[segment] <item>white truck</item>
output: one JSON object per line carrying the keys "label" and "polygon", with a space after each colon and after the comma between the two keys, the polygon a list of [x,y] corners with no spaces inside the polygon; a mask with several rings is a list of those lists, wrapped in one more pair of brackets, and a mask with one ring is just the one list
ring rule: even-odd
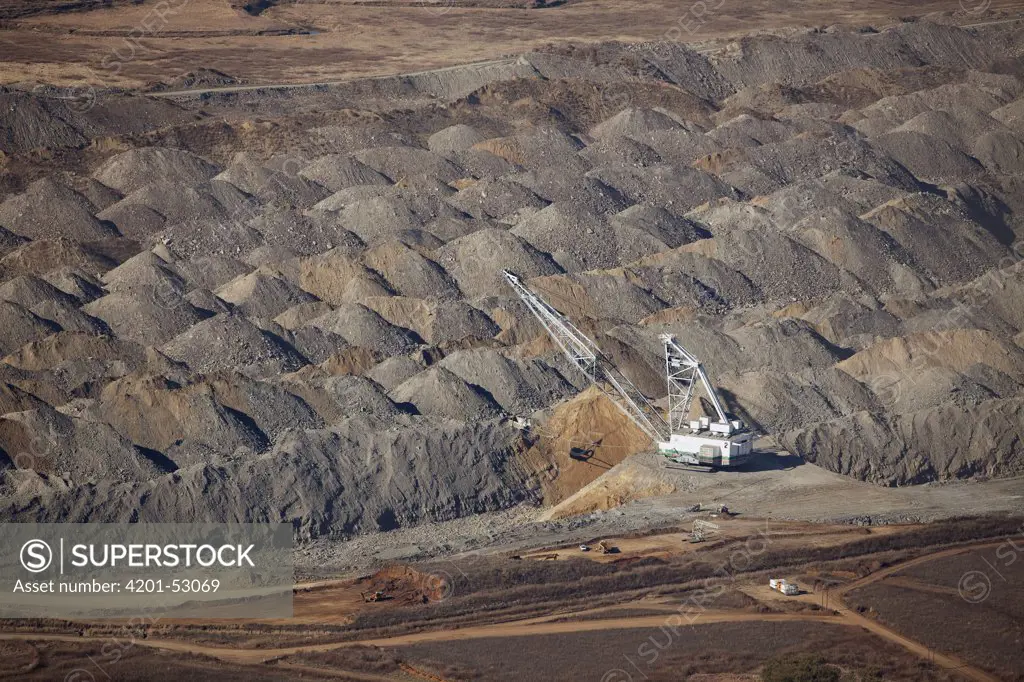
{"label": "white truck", "polygon": [[779,579],[773,578],[769,580],[770,588],[788,596],[791,596],[799,594],[799,588],[797,584],[789,582],[784,579]]}

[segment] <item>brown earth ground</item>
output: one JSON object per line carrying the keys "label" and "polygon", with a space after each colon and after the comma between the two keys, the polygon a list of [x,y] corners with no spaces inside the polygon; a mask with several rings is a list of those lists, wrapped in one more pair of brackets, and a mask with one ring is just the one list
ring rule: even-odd
{"label": "brown earth ground", "polygon": [[[1011,630],[992,614],[1015,612],[1021,595],[1011,589],[1015,573],[1005,570],[1005,548],[1021,541],[1019,520],[987,519],[874,529],[716,517],[720,530],[701,544],[688,543],[686,528],[644,537],[605,538],[613,554],[557,546],[517,556],[455,557],[445,564],[390,567],[372,576],[307,584],[296,588],[295,619],[257,623],[221,621],[155,623],[147,627],[49,622],[32,631],[7,625],[0,637],[5,671],[22,679],[48,679],[77,670],[114,669],[122,679],[166,679],[216,674],[223,679],[284,679],[289,675],[312,679],[395,680],[563,679],[574,671],[591,678],[632,665],[650,679],[669,679],[681,669],[695,675],[733,675],[714,679],[752,680],[768,658],[813,652],[861,679],[1012,680],[1023,664]],[[962,589],[962,573],[997,559],[1007,585],[992,582],[994,599],[978,601],[971,589]],[[937,641],[934,633],[944,610],[972,627],[958,629],[959,642]],[[768,576],[787,578],[801,585],[801,594],[787,598],[766,588]],[[369,604],[361,595],[381,589],[387,599]],[[667,641],[652,660],[647,642]],[[883,604],[872,603],[879,589],[887,590]]]}
{"label": "brown earth ground", "polygon": [[[0,22],[0,83],[35,81],[63,85],[87,82],[112,87],[137,87],[174,78],[202,66],[221,71],[250,84],[330,82],[360,76],[403,73],[489,59],[533,49],[552,42],[616,40],[677,40],[691,43],[727,39],[739,35],[836,24],[887,26],[906,18],[926,16],[965,25],[1016,18],[1024,6],[1019,0],[942,0],[927,2],[872,0],[868,2],[803,0],[781,4],[772,0],[719,0],[696,3],[656,0],[625,3],[614,0],[588,0],[530,9],[510,3],[493,4],[459,0],[366,3],[356,2],[301,2],[269,6],[256,17],[222,0],[179,0],[158,4],[147,0],[136,4],[117,4],[100,10],[50,12],[43,3],[18,2],[2,14],[12,18]],[[18,17],[17,6],[30,6],[38,12]],[[93,3],[71,2],[58,7],[88,7]]]}

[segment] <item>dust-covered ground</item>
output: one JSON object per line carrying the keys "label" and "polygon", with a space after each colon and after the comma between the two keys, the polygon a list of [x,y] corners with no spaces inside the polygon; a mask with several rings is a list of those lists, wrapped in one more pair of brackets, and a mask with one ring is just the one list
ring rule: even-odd
{"label": "dust-covered ground", "polygon": [[[335,81],[356,76],[396,74],[493,59],[535,49],[555,41],[684,41],[708,50],[705,41],[727,41],[754,33],[788,33],[795,29],[841,25],[884,27],[919,18],[963,25],[1003,21],[1020,15],[1020,0],[875,0],[822,2],[801,0],[791,2],[720,0],[681,3],[670,0],[570,0],[226,0],[66,0],[12,0],[0,8],[0,83],[35,81],[66,85],[89,83],[111,87],[145,87],[160,82],[180,87]],[[218,72],[196,80],[194,73],[200,65]]]}
{"label": "dust-covered ground", "polygon": [[[716,529],[699,543],[688,542],[688,528],[601,538],[609,553],[560,544],[531,552],[473,553],[413,564],[393,564],[359,577],[302,583],[296,587],[294,618],[254,622],[150,619],[144,622],[5,622],[0,625],[1,671],[24,679],[89,678],[102,673],[124,679],[204,678],[246,679],[467,680],[514,679],[687,679],[770,680],[774,669],[790,664],[856,680],[1012,680],[1020,669],[1019,624],[1013,617],[1014,577],[1000,551],[1020,536],[1020,518],[992,517],[874,527],[785,522],[704,513],[703,520],[715,519]],[[964,591],[961,571],[977,571],[989,559],[991,600],[975,588]],[[937,636],[935,622],[946,614],[972,626],[963,638]],[[769,588],[768,576],[783,577],[800,588],[787,597]],[[1010,584],[997,582],[997,565]],[[791,671],[780,679],[800,679]]]}

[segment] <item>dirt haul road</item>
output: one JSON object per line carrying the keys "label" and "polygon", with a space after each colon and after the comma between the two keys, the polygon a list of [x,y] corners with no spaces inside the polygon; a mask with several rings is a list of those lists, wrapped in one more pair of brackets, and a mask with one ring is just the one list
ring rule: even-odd
{"label": "dirt haul road", "polygon": [[[1003,542],[990,542],[960,546],[935,552],[887,567],[837,589],[833,615],[817,613],[742,613],[726,611],[685,611],[663,604],[643,603],[644,608],[664,609],[667,613],[663,615],[611,618],[589,621],[550,622],[552,618],[583,615],[610,610],[605,608],[566,614],[560,614],[491,625],[425,632],[390,637],[269,649],[234,649],[167,640],[146,640],[144,646],[167,651],[212,657],[230,663],[254,665],[297,654],[324,652],[351,646],[395,647],[423,643],[499,637],[503,638],[614,630],[672,628],[717,623],[756,622],[818,622],[862,628],[944,668],[955,670],[967,678],[981,682],[999,682],[997,678],[953,656],[940,653],[850,609],[841,599],[846,593],[881,580],[917,565],[979,549],[994,548]],[[0,640],[58,641],[79,642],[93,639],[101,642],[105,637],[80,637],[69,635],[18,633],[1,633]],[[803,595],[803,600],[813,602],[815,595]]]}

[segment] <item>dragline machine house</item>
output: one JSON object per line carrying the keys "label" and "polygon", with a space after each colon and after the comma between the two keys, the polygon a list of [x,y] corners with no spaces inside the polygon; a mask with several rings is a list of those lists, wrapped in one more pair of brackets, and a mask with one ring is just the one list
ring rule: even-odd
{"label": "dragline machine house", "polygon": [[[660,337],[664,344],[668,395],[668,419],[645,397],[641,391],[602,354],[595,343],[527,286],[518,276],[506,270],[503,276],[573,365],[578,369],[645,433],[656,443],[660,453],[677,463],[719,468],[740,466],[750,458],[753,448],[753,435],[740,420],[729,420],[716,392],[699,361],[668,334]],[[703,387],[719,418],[714,422],[707,416],[692,421],[688,417],[698,385]]]}
{"label": "dragline machine house", "polygon": [[[683,463],[697,463],[724,467],[741,465],[749,459],[753,451],[754,436],[740,420],[730,420],[724,410],[719,397],[699,360],[666,333],[660,336],[664,345],[668,394],[669,439],[658,443],[659,451]],[[719,418],[713,422],[708,416],[693,420],[688,418],[698,384],[703,387]],[[698,461],[692,462],[694,455]]]}

